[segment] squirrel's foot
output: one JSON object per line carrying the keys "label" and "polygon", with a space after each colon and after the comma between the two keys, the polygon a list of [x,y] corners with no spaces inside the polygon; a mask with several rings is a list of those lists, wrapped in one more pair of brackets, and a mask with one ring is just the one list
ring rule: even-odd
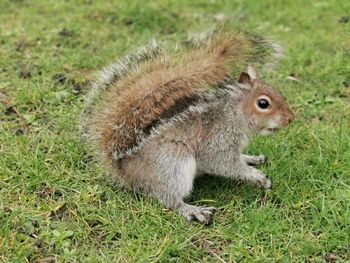
{"label": "squirrel's foot", "polygon": [[260,172],[256,173],[254,180],[261,188],[266,189],[271,189],[272,183],[271,185],[271,181],[266,177],[266,175],[259,171]]}
{"label": "squirrel's foot", "polygon": [[255,159],[255,163],[253,164],[264,164],[268,162],[268,157],[264,155],[259,155],[257,156],[251,156]]}
{"label": "squirrel's foot", "polygon": [[262,188],[268,190],[266,189],[271,189],[272,185],[270,180],[269,179],[265,177],[260,183],[260,184]]}
{"label": "squirrel's foot", "polygon": [[208,225],[212,222],[212,218],[216,210],[216,208],[214,207],[200,206],[201,207],[185,204],[184,204],[179,208],[179,212],[189,221],[197,221],[204,224]]}
{"label": "squirrel's foot", "polygon": [[243,155],[243,158],[245,162],[249,165],[256,165],[263,164],[267,163],[268,159],[265,155],[251,156],[247,155]]}
{"label": "squirrel's foot", "polygon": [[250,168],[250,172],[245,177],[245,179],[250,181],[262,188],[265,189],[270,189],[271,187],[271,182],[266,176],[263,172],[252,167],[248,167]]}

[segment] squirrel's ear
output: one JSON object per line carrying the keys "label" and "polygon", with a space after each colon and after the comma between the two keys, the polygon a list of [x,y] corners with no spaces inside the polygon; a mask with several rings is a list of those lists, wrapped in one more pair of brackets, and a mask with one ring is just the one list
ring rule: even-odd
{"label": "squirrel's ear", "polygon": [[250,78],[254,80],[254,79],[258,79],[259,77],[257,72],[254,66],[250,65],[249,64],[247,70],[250,77]]}
{"label": "squirrel's ear", "polygon": [[241,72],[241,73],[238,80],[238,85],[245,88],[251,88],[253,85],[252,80],[249,74],[245,73],[246,72]]}

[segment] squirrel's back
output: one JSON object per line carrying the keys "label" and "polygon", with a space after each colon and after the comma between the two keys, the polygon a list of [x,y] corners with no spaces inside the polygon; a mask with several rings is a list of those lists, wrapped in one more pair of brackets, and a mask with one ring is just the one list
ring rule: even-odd
{"label": "squirrel's back", "polygon": [[203,40],[195,43],[192,47],[180,49],[172,54],[167,54],[157,45],[153,45],[148,49],[143,49],[134,56],[128,56],[104,72],[108,77],[96,84],[86,108],[82,116],[82,129],[93,141],[109,161],[120,159],[134,152],[152,131],[167,120],[181,113],[199,101],[203,94],[214,88],[220,88],[220,84],[231,78],[235,78],[242,69],[249,63],[263,63],[268,61],[276,50],[274,44],[259,36],[243,32],[218,30]]}

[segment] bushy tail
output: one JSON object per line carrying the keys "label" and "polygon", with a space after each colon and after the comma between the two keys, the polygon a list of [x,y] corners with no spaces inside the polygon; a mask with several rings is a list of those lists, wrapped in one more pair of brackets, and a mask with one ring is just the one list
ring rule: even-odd
{"label": "bushy tail", "polygon": [[84,108],[80,116],[80,123],[79,127],[80,135],[82,139],[91,139],[94,135],[90,134],[92,129],[91,125],[92,117],[97,109],[97,105],[103,100],[104,95],[108,90],[113,89],[113,85],[122,79],[127,75],[134,71],[136,71],[139,64],[148,60],[152,60],[164,52],[163,47],[154,40],[147,45],[138,48],[135,53],[126,55],[120,59],[116,62],[108,66],[101,70],[98,77],[96,81],[92,83],[90,92],[86,95]]}
{"label": "bushy tail", "polygon": [[[118,63],[111,71],[115,73],[112,78],[107,74],[107,83],[114,83],[109,89],[104,92],[103,103],[98,107],[93,107],[95,116],[91,124],[94,128],[99,147],[107,156],[111,160],[116,160],[132,153],[132,149],[136,147],[149,133],[158,124],[160,119],[166,119],[175,116],[186,109],[200,99],[200,93],[208,91],[230,78],[234,78],[250,63],[267,63],[276,51],[274,44],[262,37],[251,33],[225,30],[217,30],[197,41],[192,48],[182,48],[179,52],[169,55],[156,56],[158,52],[146,59],[137,60],[142,62],[135,67],[129,62]],[[102,81],[102,88],[96,87],[94,89],[105,89]],[[92,95],[93,99],[98,98],[98,96]]]}

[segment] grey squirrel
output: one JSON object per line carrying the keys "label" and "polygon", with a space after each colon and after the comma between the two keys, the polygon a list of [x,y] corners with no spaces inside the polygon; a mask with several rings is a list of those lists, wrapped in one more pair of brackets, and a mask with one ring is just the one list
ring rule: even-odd
{"label": "grey squirrel", "polygon": [[[215,211],[215,207],[195,206],[186,203],[182,200],[191,193],[195,177],[204,173],[214,174],[253,182],[266,190],[271,187],[271,181],[261,172],[250,165],[266,163],[266,156],[249,156],[242,153],[253,136],[257,134],[271,134],[292,122],[295,116],[280,93],[260,79],[253,64],[263,64],[269,62],[279,50],[278,46],[263,37],[246,32],[221,29],[205,34],[199,35],[191,40],[189,46],[178,49],[169,54],[154,41],[131,55],[127,55],[116,63],[104,69],[87,97],[86,106],[81,115],[80,131],[83,138],[90,142],[116,179],[124,185],[152,196],[169,209],[176,210],[188,220],[196,220],[202,223],[209,223]],[[242,68],[248,66],[247,73],[241,72]]]}

